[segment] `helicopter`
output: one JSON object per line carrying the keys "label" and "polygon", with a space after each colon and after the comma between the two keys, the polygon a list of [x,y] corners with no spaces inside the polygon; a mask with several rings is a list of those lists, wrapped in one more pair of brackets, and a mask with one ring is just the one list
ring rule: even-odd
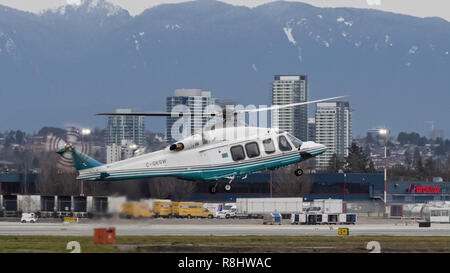
{"label": "helicopter", "polygon": [[[73,165],[79,173],[77,179],[88,181],[111,181],[157,177],[173,177],[196,181],[216,181],[215,185],[210,187],[211,194],[217,192],[218,179],[228,179],[225,189],[226,193],[231,190],[231,182],[237,177],[246,178],[248,174],[269,169],[274,169],[298,163],[324,153],[327,149],[325,145],[309,141],[304,142],[287,132],[274,128],[269,128],[237,124],[236,115],[262,111],[275,110],[342,98],[347,96],[340,96],[331,98],[251,109],[236,110],[228,107],[220,112],[200,113],[153,112],[111,113],[99,113],[98,116],[161,116],[169,117],[206,116],[220,118],[218,122],[208,128],[202,128],[201,132],[193,134],[171,144],[161,150],[148,153],[127,159],[107,164],[102,163],[77,150],[71,143],[65,143],[63,147],[56,152],[62,156],[69,154],[72,159]],[[298,167],[293,173],[297,176],[301,176],[304,171]]]}

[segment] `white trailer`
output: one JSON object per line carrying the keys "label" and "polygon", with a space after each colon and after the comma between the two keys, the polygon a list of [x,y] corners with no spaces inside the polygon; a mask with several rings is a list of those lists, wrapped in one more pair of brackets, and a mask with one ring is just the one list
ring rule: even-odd
{"label": "white trailer", "polygon": [[236,198],[236,210],[238,216],[257,217],[268,213],[277,212],[283,215],[288,215],[289,218],[292,213],[302,213],[303,198]]}
{"label": "white trailer", "polygon": [[447,208],[430,207],[427,211],[426,209],[426,220],[430,222],[441,223],[449,223],[450,221],[450,208],[447,207]]}
{"label": "white trailer", "polygon": [[317,199],[313,201],[313,207],[319,207],[321,208],[321,212],[327,214],[337,214],[342,213],[342,207],[343,207],[342,203],[342,199]]}

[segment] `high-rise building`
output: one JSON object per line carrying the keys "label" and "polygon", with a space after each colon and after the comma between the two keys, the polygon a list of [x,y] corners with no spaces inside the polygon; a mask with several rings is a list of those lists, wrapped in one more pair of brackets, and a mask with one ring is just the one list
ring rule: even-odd
{"label": "high-rise building", "polygon": [[[307,81],[307,75],[276,75],[272,84],[272,105],[281,105],[307,101],[308,94]],[[307,122],[308,116],[308,109],[307,105],[302,105],[302,106],[273,110],[271,115],[272,119],[272,128],[277,128],[288,132],[300,139],[304,141],[308,139],[308,135],[307,130],[308,126]]]}
{"label": "high-rise building", "polygon": [[317,167],[319,169],[326,169],[329,165],[330,160],[335,153],[339,157],[347,157],[349,152],[348,149],[351,145],[352,139],[352,123],[351,110],[348,102],[323,102],[317,104],[315,116],[316,132],[316,142],[323,144],[327,147],[327,151],[324,153],[316,157]]}
{"label": "high-rise building", "polygon": [[[115,144],[120,146],[123,140],[131,141],[135,144],[139,146],[145,146],[145,123],[144,117],[140,116],[108,116],[107,127],[105,133],[105,141],[106,145],[110,145]],[[116,113],[131,113],[134,111],[131,109],[116,109]]]}
{"label": "high-rise building", "polygon": [[[192,113],[203,113],[208,105],[214,104],[214,99],[211,98],[211,91],[203,91],[200,89],[176,89],[173,96],[167,97],[166,104],[166,108],[167,112],[172,112],[173,109],[176,112],[181,112],[188,109]],[[173,126],[176,121],[180,119],[180,117],[167,117],[166,122],[166,138],[169,143],[179,140],[180,134],[184,137],[194,134],[203,128],[209,118],[205,116],[192,116],[185,118],[190,118],[189,130],[185,130],[182,126],[174,128]],[[174,130],[178,136],[174,135],[173,136]]]}
{"label": "high-rise building", "polygon": [[308,118],[308,136],[307,140],[310,141],[315,141],[316,139],[316,125],[315,118]]}

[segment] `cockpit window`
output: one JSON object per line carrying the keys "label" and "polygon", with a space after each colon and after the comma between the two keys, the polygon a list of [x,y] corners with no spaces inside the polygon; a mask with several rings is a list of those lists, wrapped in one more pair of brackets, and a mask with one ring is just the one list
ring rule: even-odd
{"label": "cockpit window", "polygon": [[285,136],[281,135],[280,137],[279,135],[279,149],[282,151],[288,151],[292,150],[292,148],[288,141],[287,140]]}
{"label": "cockpit window", "polygon": [[297,138],[294,136],[288,133],[287,134],[287,135],[289,139],[296,148],[298,148],[302,145],[302,141]]}

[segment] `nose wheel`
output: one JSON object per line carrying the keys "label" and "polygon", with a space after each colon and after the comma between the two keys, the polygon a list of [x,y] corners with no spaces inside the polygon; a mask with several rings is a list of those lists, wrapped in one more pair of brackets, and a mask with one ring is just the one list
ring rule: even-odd
{"label": "nose wheel", "polygon": [[294,173],[296,176],[300,176],[303,175],[303,170],[299,168],[300,169],[296,169],[294,172]]}
{"label": "nose wheel", "polygon": [[231,190],[231,186],[232,185],[228,184],[224,186],[226,187],[224,188],[226,192],[232,191]]}

